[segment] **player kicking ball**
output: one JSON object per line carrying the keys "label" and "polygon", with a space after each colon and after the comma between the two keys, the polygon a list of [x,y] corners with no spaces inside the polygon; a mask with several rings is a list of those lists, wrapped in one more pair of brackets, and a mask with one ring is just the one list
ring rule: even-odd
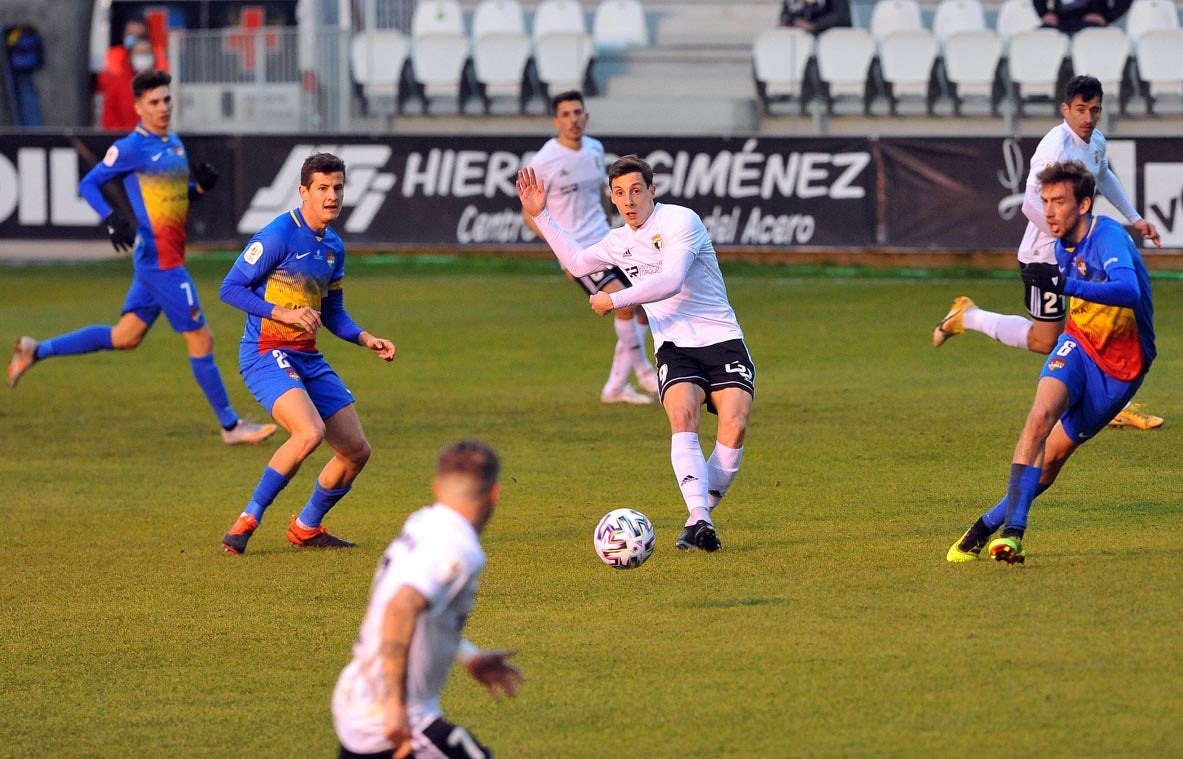
{"label": "player kicking ball", "polygon": [[[711,515],[727,492],[739,470],[745,434],[753,402],[755,370],[727,294],[712,241],[700,217],[689,208],[655,202],[652,166],[635,155],[628,155],[608,167],[610,198],[626,223],[589,247],[580,246],[548,213],[546,186],[529,167],[519,172],[517,188],[522,205],[565,269],[577,277],[615,265],[624,271],[632,285],[615,292],[598,292],[589,297],[590,308],[601,317],[619,308],[642,306],[647,314],[656,346],[660,399],[672,427],[671,462],[689,515],[675,547],[716,551],[723,547]],[[702,405],[719,416],[716,443],[709,460],[704,455],[698,437]]]}
{"label": "player kicking ball", "polygon": [[[1052,163],[1038,173],[1046,225],[1057,240],[1054,248],[1057,264],[1033,264],[1023,268],[1024,283],[1041,291],[1067,296],[1069,305],[1065,328],[1045,363],[1037,387],[1034,401],[1014,452],[1006,494],[995,506],[980,517],[947,553],[948,562],[966,562],[978,559],[983,548],[994,560],[1022,564],[1026,556],[1022,543],[1032,502],[1053,484],[1067,460],[1083,444],[1096,435],[1137,392],[1156,355],[1150,282],[1146,267],[1131,238],[1117,221],[1091,213],[1096,181],[1081,162]],[[990,538],[1001,527],[1001,536]]]}

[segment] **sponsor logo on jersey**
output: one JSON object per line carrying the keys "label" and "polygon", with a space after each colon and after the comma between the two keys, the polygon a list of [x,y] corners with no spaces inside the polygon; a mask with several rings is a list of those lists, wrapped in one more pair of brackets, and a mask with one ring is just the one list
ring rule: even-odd
{"label": "sponsor logo on jersey", "polygon": [[312,252],[308,251],[310,252],[298,253],[295,256],[296,260],[300,260],[312,254],[310,253]]}
{"label": "sponsor logo on jersey", "polygon": [[1061,359],[1055,359],[1048,362],[1048,367],[1049,371],[1055,371],[1064,368],[1065,362]]}
{"label": "sponsor logo on jersey", "polygon": [[102,163],[107,166],[110,167],[114,165],[118,159],[119,155],[119,151],[116,145],[111,145],[104,156]]}
{"label": "sponsor logo on jersey", "polygon": [[653,236],[651,241],[654,249],[660,251],[663,245],[663,240],[660,234]]}
{"label": "sponsor logo on jersey", "polygon": [[626,249],[622,255],[622,257],[631,258],[631,249]]}
{"label": "sponsor logo on jersey", "polygon": [[253,265],[259,260],[263,252],[263,246],[261,242],[255,241],[250,244],[244,254],[244,260],[249,264]]}

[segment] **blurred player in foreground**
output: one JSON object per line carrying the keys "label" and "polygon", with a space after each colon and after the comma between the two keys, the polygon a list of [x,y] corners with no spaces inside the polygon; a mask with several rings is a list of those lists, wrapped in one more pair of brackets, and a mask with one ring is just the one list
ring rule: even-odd
{"label": "blurred player in foreground", "polygon": [[[555,221],[581,245],[588,246],[603,239],[611,229],[604,205],[605,163],[603,144],[584,133],[589,116],[580,93],[573,90],[558,94],[552,100],[553,124],[558,135],[547,141],[528,164],[548,189],[547,207]],[[646,393],[657,393],[658,387],[657,376],[645,353],[648,324],[641,309],[626,307],[616,310],[613,322],[617,338],[610,373],[600,395],[602,403],[651,404],[652,397],[639,392],[627,382],[631,370]],[[589,296],[598,292],[613,293],[628,287],[628,280],[618,267],[613,266],[574,279]],[[525,223],[540,236],[532,218],[523,213]]]}
{"label": "blurred player in foreground", "polygon": [[[1093,76],[1081,75],[1067,82],[1061,107],[1064,120],[1045,135],[1033,153],[1022,209],[1029,221],[1018,251],[1020,270],[1055,263],[1055,241],[1044,218],[1038,176],[1045,167],[1055,162],[1080,161],[1096,178],[1096,185],[1101,194],[1113,204],[1145,239],[1161,247],[1160,237],[1155,227],[1141,217],[1108,164],[1105,138],[1096,128],[1101,116],[1103,92],[1101,83]],[[1027,308],[1031,318],[995,313],[978,308],[968,296],[959,297],[933,331],[933,346],[938,347],[951,337],[969,330],[978,331],[1006,345],[1043,354],[1050,353],[1063,329],[1066,311],[1064,297],[1054,292],[1041,290],[1028,284],[1025,288]],[[1150,429],[1161,426],[1164,419],[1142,412],[1142,404],[1130,404],[1117,412],[1109,426]]]}
{"label": "blurred player in foreground", "polygon": [[455,660],[496,699],[514,696],[524,677],[508,660],[515,651],[483,650],[462,638],[462,631],[472,612],[480,575],[487,561],[479,539],[500,497],[498,456],[486,443],[471,440],[452,444],[441,451],[432,487],[436,502],[411,514],[398,537],[386,548],[373,580],[367,609],[353,648],[352,660],[340,674],[332,699],[332,714],[342,759],[386,759],[413,755],[425,759],[483,759],[493,755],[464,728],[445,720],[440,703],[441,692]]}
{"label": "blurred player in foreground", "polygon": [[[219,175],[209,163],[192,167],[180,138],[169,130],[172,108],[169,73],[153,69],[136,75],[131,86],[140,123],[130,135],[114,142],[100,162],[83,177],[78,191],[102,218],[115,250],[132,250],[134,273],[118,322],[114,326],[94,325],[41,341],[26,336],[17,339],[7,373],[10,388],[37,362],[56,356],[76,355],[106,350],[135,350],[163,311],[173,329],[185,338],[193,375],[219,420],[225,444],[257,443],[275,433],[275,424],[258,425],[239,418],[230,403],[225,386],[213,356],[213,335],[206,324],[195,284],[184,265],[189,202],[213,188]],[[102,187],[116,181],[134,215],[134,222],[123,217],[104,199]]]}
{"label": "blurred player in foreground", "polygon": [[[1055,239],[1056,264],[1036,263],[1023,267],[1024,282],[1031,290],[1069,297],[1067,325],[1043,366],[1033,404],[1014,452],[1006,496],[984,515],[946,552],[948,562],[973,561],[985,547],[990,558],[1014,564],[1024,562],[1023,538],[1032,501],[1051,486],[1075,449],[1100,432],[1138,390],[1156,354],[1150,283],[1146,268],[1131,238],[1117,221],[1091,213],[1096,181],[1081,162],[1052,163],[1038,173],[1046,225]],[[989,539],[1001,527],[1001,537]]]}
{"label": "blurred player in foreground", "polygon": [[[722,547],[711,514],[731,486],[740,466],[746,430],[754,396],[754,367],[729,300],[711,239],[698,214],[685,207],[656,203],[652,167],[633,154],[616,161],[608,170],[610,197],[626,223],[590,247],[579,246],[547,212],[548,193],[531,168],[519,172],[517,188],[524,212],[530,216],[564,267],[577,277],[610,266],[620,266],[633,285],[613,293],[599,292],[588,299],[593,310],[601,316],[621,307],[644,306],[653,331],[660,384],[659,393],[672,429],[671,460],[689,515],[675,546],[680,549],[718,550]],[[705,459],[698,437],[702,404],[719,417],[716,444],[709,460]]]}
{"label": "blurred player in foreground", "polygon": [[396,346],[361,329],[344,308],[343,295],[345,246],[329,224],[340,215],[345,179],[345,162],[329,153],[318,153],[307,158],[301,168],[299,192],[303,205],[278,217],[252,238],[223,281],[220,292],[223,301],[247,313],[246,326],[240,346],[240,370],[250,392],[291,436],[273,455],[245,509],[222,539],[223,550],[241,555],[266,510],[320,443],[326,439],[334,453],[317,478],[313,494],[298,516],[292,516],[286,538],[295,546],[341,548],[355,546],[327,532],[321,523],[325,515],[346,494],[370,457],[371,449],[357,416],[353,396],[317,348],[316,338],[321,325],[341,339],[363,346],[388,363],[395,358]]}

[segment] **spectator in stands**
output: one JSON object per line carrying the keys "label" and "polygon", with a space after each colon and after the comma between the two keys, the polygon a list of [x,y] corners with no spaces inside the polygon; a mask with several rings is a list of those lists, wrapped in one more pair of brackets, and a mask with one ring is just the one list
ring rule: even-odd
{"label": "spectator in stands", "polygon": [[1089,27],[1104,27],[1114,23],[1129,9],[1132,0],[1033,0],[1033,7],[1041,19],[1043,27],[1056,29],[1070,35]]}
{"label": "spectator in stands", "polygon": [[816,35],[832,27],[852,27],[852,18],[849,0],[783,0],[780,15],[780,25],[798,27]]}
{"label": "spectator in stands", "polygon": [[99,74],[98,88],[102,95],[102,107],[99,125],[104,129],[116,131],[129,131],[137,126],[139,118],[135,110],[131,82],[136,73],[153,69],[155,64],[155,54],[150,40],[145,35],[131,38],[131,47],[118,46],[127,53],[122,56],[108,56],[108,67]]}

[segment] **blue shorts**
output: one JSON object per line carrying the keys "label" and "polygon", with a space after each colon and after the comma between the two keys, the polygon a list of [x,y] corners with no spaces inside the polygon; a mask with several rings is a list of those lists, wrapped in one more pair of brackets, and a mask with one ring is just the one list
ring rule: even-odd
{"label": "blue shorts", "polygon": [[179,333],[190,332],[204,326],[205,322],[195,284],[185,266],[157,271],[136,271],[124,302],[121,314],[134,313],[148,325],[152,325],[162,310],[174,331]]}
{"label": "blue shorts", "polygon": [[1065,384],[1069,392],[1070,404],[1060,420],[1066,433],[1073,442],[1080,444],[1091,438],[1107,426],[1108,422],[1133,398],[1143,381],[1144,376],[1128,382],[1116,379],[1105,373],[1078,343],[1076,339],[1065,333],[1061,335],[1054,350],[1048,357],[1040,376],[1053,378]]}
{"label": "blue shorts", "polygon": [[301,388],[307,393],[322,419],[327,419],[338,411],[354,402],[354,398],[336,373],[320,353],[276,349],[260,354],[255,344],[243,343],[240,349],[240,372],[248,389],[260,404],[271,414],[275,403],[283,394],[294,388]]}

